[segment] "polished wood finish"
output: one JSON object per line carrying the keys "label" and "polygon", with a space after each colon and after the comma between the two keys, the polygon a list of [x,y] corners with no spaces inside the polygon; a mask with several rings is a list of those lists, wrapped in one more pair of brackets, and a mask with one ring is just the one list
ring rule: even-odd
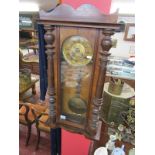
{"label": "polished wood finish", "polygon": [[51,123],[52,125],[56,123],[56,114],[55,105],[56,107],[55,99],[55,95],[54,78],[54,63],[53,59],[54,51],[53,43],[55,39],[55,37],[52,33],[52,32],[54,29],[55,28],[49,25],[45,25],[44,28],[46,31],[45,36],[44,34],[44,38],[46,42],[46,51],[48,62],[48,86],[49,102],[49,107],[50,111],[49,114],[51,121]]}
{"label": "polished wood finish", "polygon": [[[115,13],[108,15],[102,13],[94,6],[88,4],[84,4],[79,7],[80,8],[75,9],[73,8],[69,5],[65,4],[60,4],[62,5],[57,6],[53,11],[49,12],[40,11],[40,18],[42,18],[38,21],[47,22],[51,22],[51,20],[54,25],[59,25],[60,23],[62,27],[63,26],[67,24],[67,26],[71,24],[75,25],[77,28],[77,24],[83,24],[83,26],[93,27],[94,25],[95,27],[98,25],[102,26],[103,24],[106,26],[110,25],[110,26],[119,28],[117,23],[118,15],[118,9]],[[111,24],[112,22],[113,26],[112,25]]]}
{"label": "polished wood finish", "polygon": [[105,80],[106,68],[107,63],[109,54],[109,51],[112,46],[111,35],[115,34],[114,33],[114,31],[110,29],[103,29],[102,32],[104,36],[104,37],[101,42],[102,51],[100,52],[99,53],[100,60],[99,69],[100,72],[99,73],[97,81],[97,85],[96,85],[97,87],[95,97],[93,101],[93,103],[92,118],[90,124],[91,128],[95,131],[94,133],[96,133],[97,130],[96,129],[98,125],[100,116],[99,115],[101,107],[104,101],[103,98],[103,89]]}
{"label": "polished wood finish", "polygon": [[[92,7],[86,13],[83,6],[75,10],[70,6],[62,4],[57,7],[51,12],[47,13],[42,11],[40,13],[40,18],[37,23],[44,25],[45,33],[46,50],[48,62],[48,93],[50,97],[49,101],[50,107],[51,127],[61,127],[73,132],[80,133],[91,139],[95,139],[99,140],[100,138],[101,126],[103,131],[104,129],[103,125],[98,125],[103,123],[100,120],[100,112],[101,106],[104,102],[103,95],[103,90],[105,79],[107,60],[109,55],[109,51],[112,46],[111,36],[117,31],[120,29],[120,24],[117,24],[118,13],[117,12],[111,15],[105,15],[99,12],[96,8]],[[61,70],[60,66],[61,60],[61,49],[63,41],[67,38],[74,35],[83,36],[89,40],[94,51],[92,67],[92,71],[89,86],[89,90],[84,90],[88,92],[88,102],[86,116],[86,121],[82,124],[75,123],[60,119],[61,111],[61,83]]]}

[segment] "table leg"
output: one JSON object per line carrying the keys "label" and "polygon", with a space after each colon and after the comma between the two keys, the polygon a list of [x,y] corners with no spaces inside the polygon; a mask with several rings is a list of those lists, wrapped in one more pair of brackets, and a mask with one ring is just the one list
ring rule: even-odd
{"label": "table leg", "polygon": [[36,56],[37,52],[37,49],[34,49],[34,53]]}
{"label": "table leg", "polygon": [[35,95],[36,95],[36,89],[35,85],[36,84],[32,85],[32,94]]}

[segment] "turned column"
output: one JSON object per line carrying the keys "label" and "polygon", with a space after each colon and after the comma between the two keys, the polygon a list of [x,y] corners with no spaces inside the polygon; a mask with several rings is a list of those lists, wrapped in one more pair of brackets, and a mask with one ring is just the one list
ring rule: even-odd
{"label": "turned column", "polygon": [[96,134],[96,129],[97,129],[100,117],[100,110],[103,103],[104,105],[103,92],[104,85],[106,74],[106,69],[108,58],[109,54],[110,56],[109,50],[111,49],[112,45],[111,35],[115,34],[113,33],[115,32],[111,29],[106,28],[102,30],[102,34],[104,35],[102,41],[101,39],[101,43],[102,51],[99,52],[99,62],[100,60],[99,67],[99,76],[98,76],[96,92],[95,97],[93,101],[92,116],[90,123],[91,131],[92,129],[91,134],[94,135]]}
{"label": "turned column", "polygon": [[56,110],[55,105],[56,107],[55,103],[56,105],[55,101],[56,101],[55,97],[55,93],[54,78],[54,52],[55,54],[54,49],[55,47],[53,45],[55,38],[54,33],[53,35],[54,27],[50,25],[44,25],[44,28],[46,32],[45,33],[44,37],[46,44],[45,46],[46,50],[47,57],[48,69],[48,87],[49,103],[49,122],[51,125],[55,125],[56,121]]}

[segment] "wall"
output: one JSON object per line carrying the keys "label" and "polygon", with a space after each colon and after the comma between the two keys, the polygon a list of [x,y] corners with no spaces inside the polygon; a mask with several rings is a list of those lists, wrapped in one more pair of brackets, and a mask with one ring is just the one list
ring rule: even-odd
{"label": "wall", "polygon": [[129,41],[125,41],[123,40],[124,36],[124,32],[120,32],[122,33],[117,33],[111,38],[117,39],[117,44],[116,48],[111,48],[110,52],[111,54],[111,56],[115,56],[124,57],[128,58],[130,55],[129,50],[130,52],[130,47],[132,47],[136,44],[133,42]]}
{"label": "wall", "polygon": [[[130,52],[130,47],[132,47],[136,44],[134,42],[128,41],[124,41],[124,38],[123,40],[125,32],[119,32],[121,33],[117,33],[111,38],[117,39],[117,44],[116,48],[112,48],[110,51],[112,55],[113,56],[117,56],[124,57],[128,58],[130,55],[129,50]],[[135,23],[135,16],[133,15],[119,15],[118,22],[122,21],[126,23]]]}
{"label": "wall", "polygon": [[135,0],[112,0],[111,5],[111,7],[110,12],[114,12],[118,7],[119,9],[119,13],[124,14],[134,14],[135,12]]}

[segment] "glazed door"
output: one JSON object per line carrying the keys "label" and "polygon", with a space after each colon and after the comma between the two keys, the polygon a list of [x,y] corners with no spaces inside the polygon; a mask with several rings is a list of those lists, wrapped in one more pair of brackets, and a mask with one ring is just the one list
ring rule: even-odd
{"label": "glazed door", "polygon": [[96,32],[94,29],[90,29],[82,28],[80,30],[77,28],[66,28],[62,27],[64,28],[60,28],[60,48],[60,74],[61,78],[60,91],[61,95],[60,106],[61,107],[60,112],[60,120],[75,123],[84,128],[84,126],[86,119],[89,106],[91,92],[92,82],[92,74],[94,59],[94,55],[95,51],[94,48],[95,36]]}

